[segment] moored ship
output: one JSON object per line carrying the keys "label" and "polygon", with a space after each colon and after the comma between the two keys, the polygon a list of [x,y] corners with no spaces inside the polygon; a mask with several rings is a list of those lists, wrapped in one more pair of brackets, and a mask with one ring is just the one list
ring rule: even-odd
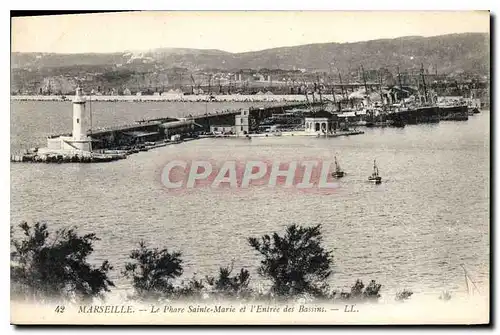
{"label": "moored ship", "polygon": [[469,116],[467,103],[463,97],[457,96],[444,96],[444,97],[438,97],[439,116],[441,120],[446,121],[467,121]]}
{"label": "moored ship", "polygon": [[440,119],[444,121],[467,121],[469,116],[468,109],[467,105],[463,104],[464,105],[442,105],[439,107],[439,111]]}

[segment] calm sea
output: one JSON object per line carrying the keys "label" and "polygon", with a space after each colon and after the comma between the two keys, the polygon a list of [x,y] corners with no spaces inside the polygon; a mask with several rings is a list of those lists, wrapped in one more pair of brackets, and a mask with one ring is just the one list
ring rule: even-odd
{"label": "calm sea", "polygon": [[[11,223],[47,221],[52,229],[75,226],[82,232],[95,232],[101,239],[96,245],[94,259],[100,261],[107,259],[114,265],[113,276],[119,288],[127,288],[127,283],[120,275],[130,251],[143,239],[151,245],[181,251],[185,262],[185,278],[215,274],[219,266],[234,264],[234,268],[245,267],[252,269],[254,283],[260,280],[255,271],[259,264],[259,256],[248,246],[247,237],[280,231],[290,223],[306,225],[323,224],[324,245],[335,252],[335,273],[331,279],[333,287],[346,288],[358,278],[367,281],[374,279],[383,284],[384,292],[408,288],[418,293],[439,295],[442,290],[462,293],[465,289],[464,275],[460,264],[464,264],[473,280],[485,291],[489,285],[489,140],[490,111],[484,111],[465,122],[445,122],[429,125],[414,125],[403,128],[366,129],[364,135],[329,139],[294,137],[257,138],[251,141],[220,139],[204,139],[139,153],[120,161],[103,164],[11,164]],[[184,194],[171,194],[161,185],[159,173],[166,161],[177,155],[218,159],[238,158],[296,160],[304,158],[332,159],[335,154],[347,174],[334,194],[306,194],[277,189],[254,188],[238,192],[202,189]],[[44,144],[46,134],[71,131],[71,104],[52,102],[11,102],[11,147],[12,151]],[[100,126],[168,115],[179,116],[229,108],[248,107],[250,104],[190,103],[96,103],[92,105],[94,125]],[[366,183],[376,157],[384,183],[379,186]]]}

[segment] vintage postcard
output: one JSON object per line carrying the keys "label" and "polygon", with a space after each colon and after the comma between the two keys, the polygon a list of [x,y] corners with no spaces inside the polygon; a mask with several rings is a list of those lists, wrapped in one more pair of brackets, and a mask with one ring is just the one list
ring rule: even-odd
{"label": "vintage postcard", "polygon": [[11,323],[17,325],[49,324],[102,325],[329,325],[490,324],[490,13],[486,11],[273,11],[148,11],[12,17],[10,106],[11,192],[10,235]]}

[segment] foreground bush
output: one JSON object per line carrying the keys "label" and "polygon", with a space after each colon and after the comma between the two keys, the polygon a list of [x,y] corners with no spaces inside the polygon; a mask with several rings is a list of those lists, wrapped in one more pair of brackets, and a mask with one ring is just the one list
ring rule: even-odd
{"label": "foreground bush", "polygon": [[272,281],[271,293],[279,297],[285,298],[306,293],[315,297],[324,295],[328,287],[327,280],[332,272],[331,267],[333,263],[333,258],[330,251],[326,251],[321,245],[322,237],[319,225],[305,228],[295,225],[291,225],[286,228],[284,236],[279,236],[276,232],[271,236],[265,235],[258,239],[252,237],[248,239],[250,246],[260,253],[263,258],[258,269],[259,274]]}
{"label": "foreground bush", "polygon": [[93,243],[99,239],[93,233],[80,236],[72,229],[67,230],[63,229],[57,231],[51,235],[47,229],[46,224],[36,223],[33,227],[24,222],[19,225],[25,237],[19,240],[11,239],[12,248],[11,255],[11,292],[14,299],[32,300],[41,302],[55,300],[89,301],[96,297],[102,298],[104,293],[109,291],[110,286],[115,286],[108,277],[108,273],[112,268],[106,260],[100,267],[94,267],[88,263],[87,258],[93,251]]}
{"label": "foreground bush", "polygon": [[402,302],[409,299],[413,293],[412,291],[405,289],[404,290],[397,292],[396,295],[395,300],[398,301]]}
{"label": "foreground bush", "polygon": [[358,302],[376,302],[381,297],[380,292],[382,285],[377,283],[372,279],[366,288],[364,284],[359,278],[351,288],[350,292],[342,292],[339,294],[335,291],[331,294],[332,299],[336,300]]}
{"label": "foreground bush", "polygon": [[246,269],[242,268],[238,274],[234,276],[231,276],[232,270],[232,265],[231,268],[221,267],[217,278],[211,277],[207,277],[207,283],[210,285],[212,293],[219,298],[232,299],[237,299],[248,298],[253,295],[253,291],[248,287],[250,282],[250,274]]}
{"label": "foreground bush", "polygon": [[123,274],[127,277],[132,279],[132,284],[135,291],[134,299],[141,300],[157,300],[164,297],[169,297],[173,295],[174,291],[173,280],[181,276],[183,272],[181,256],[181,252],[175,252],[169,253],[167,249],[149,248],[142,240],[139,244],[139,248],[132,251],[129,256],[133,261],[126,264]]}
{"label": "foreground bush", "polygon": [[186,282],[182,282],[175,290],[175,298],[181,300],[199,301],[200,300],[222,301],[227,300],[236,300],[240,301],[256,299],[256,292],[249,288],[250,278],[250,273],[243,267],[237,275],[231,276],[232,270],[232,264],[231,267],[220,267],[217,277],[207,276],[203,279],[192,278]]}
{"label": "foreground bush", "polygon": [[[357,280],[349,292],[330,291],[328,281],[332,273],[333,258],[330,251],[325,250],[321,245],[322,239],[320,226],[306,227],[292,225],[287,227],[282,237],[276,233],[258,238],[249,238],[248,243],[262,256],[258,273],[270,281],[270,289],[262,292],[251,288],[251,277],[249,271],[243,268],[233,273],[233,263],[228,267],[220,267],[217,274],[200,279],[194,277],[188,280],[180,281],[184,270],[180,252],[148,247],[145,242],[140,242],[137,248],[130,252],[129,259],[122,273],[131,282],[134,292],[131,298],[143,302],[154,302],[178,300],[183,301],[221,301],[236,300],[242,302],[260,301],[266,302],[302,301],[306,302],[369,301],[377,301],[380,296],[381,285],[372,280],[366,287],[361,280]],[[26,222],[20,225],[25,236],[20,240],[12,239],[11,272],[13,297],[19,297],[38,301],[57,300],[89,301],[96,297],[102,297],[113,284],[107,277],[111,267],[106,260],[100,267],[94,267],[87,262],[87,258],[93,251],[93,243],[99,239],[93,234],[78,236],[74,230],[58,230],[55,234],[50,235],[45,224],[36,223],[32,228]]]}

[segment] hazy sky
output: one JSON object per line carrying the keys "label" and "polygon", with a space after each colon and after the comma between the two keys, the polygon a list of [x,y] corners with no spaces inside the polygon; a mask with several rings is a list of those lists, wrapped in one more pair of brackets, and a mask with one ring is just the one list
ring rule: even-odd
{"label": "hazy sky", "polygon": [[330,11],[316,12],[226,12],[205,11],[207,12],[144,12],[68,15],[14,18],[12,22],[12,51],[31,52],[79,53],[88,52],[118,52],[128,50],[145,50],[162,47],[217,49],[233,52],[251,51],[283,46],[330,42],[349,42],[414,35],[427,36],[466,32],[489,32],[489,12],[443,12],[334,12]]}

